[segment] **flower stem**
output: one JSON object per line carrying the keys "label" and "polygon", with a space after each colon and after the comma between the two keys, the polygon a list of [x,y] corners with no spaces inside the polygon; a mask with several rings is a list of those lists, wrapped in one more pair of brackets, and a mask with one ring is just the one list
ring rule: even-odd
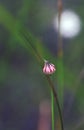
{"label": "flower stem", "polygon": [[52,115],[51,114],[52,117],[52,130],[54,130],[55,125],[54,124],[54,96],[52,90],[51,91],[51,105],[52,109],[51,107],[52,111],[51,109],[52,113],[51,111]]}
{"label": "flower stem", "polygon": [[33,54],[36,58],[39,63],[40,63],[41,66],[41,68],[44,62],[43,58],[42,57],[38,51],[37,50],[35,46],[34,47],[34,42],[38,41],[37,40],[36,38],[34,41],[30,33],[28,32],[24,29],[23,29],[21,30],[20,30],[23,37],[24,35],[24,39],[27,41],[25,43],[27,46],[28,42],[32,50]]}
{"label": "flower stem", "polygon": [[46,75],[47,80],[52,90],[52,92],[54,96],[58,109],[59,115],[61,126],[61,130],[64,130],[63,122],[61,110],[59,103],[59,102],[56,91],[55,92],[54,86],[51,79],[49,75]]}

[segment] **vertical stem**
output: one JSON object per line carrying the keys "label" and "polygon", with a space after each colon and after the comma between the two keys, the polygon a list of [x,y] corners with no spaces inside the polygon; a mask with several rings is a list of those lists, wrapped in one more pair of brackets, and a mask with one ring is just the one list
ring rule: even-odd
{"label": "vertical stem", "polygon": [[61,26],[60,22],[61,24],[61,20],[62,8],[63,4],[62,6],[62,0],[58,0],[58,57],[62,57],[63,50],[62,49],[62,39],[60,31]]}
{"label": "vertical stem", "polygon": [[64,83],[63,70],[63,46],[62,42],[61,29],[61,19],[62,9],[63,7],[62,0],[58,0],[58,6],[57,4],[58,8],[58,50],[57,54],[58,58],[57,69],[58,67],[57,72],[58,78],[57,76],[58,80],[58,87],[59,85],[58,90],[58,98],[60,96],[59,100],[60,98],[61,108],[63,107],[63,91]]}
{"label": "vertical stem", "polygon": [[61,110],[59,103],[58,97],[54,87],[53,83],[51,79],[47,74],[46,76],[47,80],[52,90],[52,92],[54,96],[54,98],[56,102],[59,114],[60,122],[61,126],[61,130],[64,130],[63,122]]}
{"label": "vertical stem", "polygon": [[52,108],[51,109],[52,113],[51,111],[52,115],[51,114],[52,117],[52,130],[54,130],[55,125],[54,124],[54,96],[52,90],[51,91],[51,106]]}

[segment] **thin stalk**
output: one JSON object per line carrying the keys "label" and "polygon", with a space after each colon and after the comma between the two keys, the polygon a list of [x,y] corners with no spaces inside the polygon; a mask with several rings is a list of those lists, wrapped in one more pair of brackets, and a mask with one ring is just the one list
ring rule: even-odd
{"label": "thin stalk", "polygon": [[63,93],[64,81],[63,70],[64,72],[63,67],[63,46],[61,32],[61,17],[63,5],[62,0],[58,0],[58,49],[57,54],[58,58],[57,67],[58,68],[57,71],[58,87],[59,85],[58,90],[58,95],[60,95],[60,97],[61,109],[63,106]]}
{"label": "thin stalk", "polygon": [[[58,57],[58,86],[59,86],[58,90],[60,97],[61,107],[63,107],[63,88],[64,84],[63,75],[63,46],[61,32],[61,17],[63,5],[62,0],[58,0],[58,53],[57,51]],[[57,97],[57,101],[59,112],[61,127],[61,129],[64,130],[63,121],[60,107],[59,102]]]}
{"label": "thin stalk", "polygon": [[54,88],[54,86],[50,77],[51,76],[46,75],[47,80],[51,88],[56,102],[59,114],[60,121],[61,125],[61,130],[64,130],[63,122],[61,110],[59,103],[58,97],[56,92]]}
{"label": "thin stalk", "polygon": [[44,62],[43,58],[42,57],[35,47],[34,44],[36,41],[34,41],[38,39],[33,40],[30,33],[28,33],[25,29],[21,29],[23,30],[20,30],[21,35],[25,38],[24,39],[26,46],[28,45],[28,42],[30,46],[34,55],[37,59],[37,60],[41,66],[41,68]]}
{"label": "thin stalk", "polygon": [[51,88],[51,110],[52,116],[51,114],[52,118],[52,130],[54,130],[55,126],[54,117],[54,96]]}
{"label": "thin stalk", "polygon": [[63,6],[62,8],[63,4],[62,6],[62,0],[58,0],[58,57],[61,58],[62,58],[63,54],[63,50],[62,47],[63,49],[62,44],[62,38],[60,30],[61,32],[61,23],[60,25],[61,21],[61,17],[62,11]]}

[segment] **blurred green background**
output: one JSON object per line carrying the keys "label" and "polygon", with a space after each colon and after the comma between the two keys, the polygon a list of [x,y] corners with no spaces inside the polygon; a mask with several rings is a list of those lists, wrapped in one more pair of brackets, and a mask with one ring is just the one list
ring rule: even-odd
{"label": "blurred green background", "polygon": [[[79,15],[82,24],[82,28],[80,32],[76,37],[72,38],[63,38],[63,57],[60,62],[57,56],[57,45],[58,47],[57,32],[54,28],[52,24],[54,17],[57,13],[57,0],[51,0],[53,1],[47,0],[19,0],[15,1],[7,0],[0,0],[0,130],[41,130],[38,126],[40,116],[39,115],[39,107],[40,103],[46,100],[50,100],[50,90],[47,83],[46,79],[42,72],[42,70],[37,61],[33,53],[31,48],[29,48],[29,43],[25,45],[25,41],[28,42],[24,35],[24,30],[31,34],[31,38],[34,45],[40,53],[44,59],[48,59],[51,62],[55,64],[57,69],[56,73],[51,77],[57,89],[60,102],[63,102],[63,116],[65,129],[70,130],[68,129],[79,130],[84,130],[84,42],[83,44],[84,38],[84,0],[63,0],[63,9],[69,9],[75,11]],[[59,94],[62,93],[62,96]],[[57,113],[54,114],[57,115]]]}

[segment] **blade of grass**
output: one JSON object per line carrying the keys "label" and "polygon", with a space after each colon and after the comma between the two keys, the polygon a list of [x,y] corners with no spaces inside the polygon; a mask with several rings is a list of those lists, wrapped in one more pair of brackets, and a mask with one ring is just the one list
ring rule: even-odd
{"label": "blade of grass", "polygon": [[59,23],[61,23],[61,19],[62,9],[63,5],[62,0],[58,0],[58,6],[57,4],[58,8],[58,54],[57,52],[58,56],[57,68],[57,72],[58,86],[58,96],[60,100],[61,108],[63,108],[63,100],[64,86],[64,74],[63,61],[63,51],[62,38],[60,30],[62,30],[59,28],[61,28],[61,24]]}
{"label": "blade of grass", "polygon": [[54,96],[52,90],[51,91],[51,105],[52,109],[51,107],[52,113],[51,111],[52,115],[51,114],[52,118],[52,130],[54,130],[55,126],[55,123],[54,118],[55,120],[54,114],[55,116],[54,110],[54,106],[55,108],[54,103]]}

